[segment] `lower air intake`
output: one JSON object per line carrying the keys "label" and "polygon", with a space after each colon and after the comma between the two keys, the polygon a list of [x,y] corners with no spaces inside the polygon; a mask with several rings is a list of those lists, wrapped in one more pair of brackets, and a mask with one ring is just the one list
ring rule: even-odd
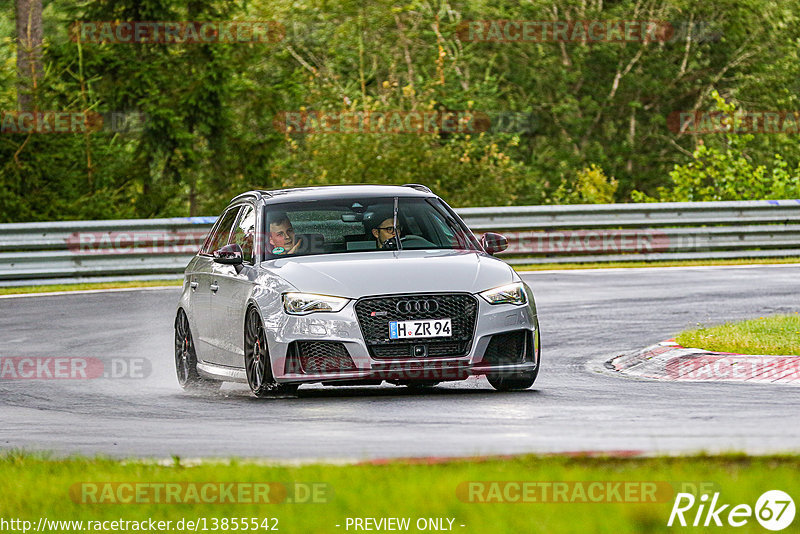
{"label": "lower air intake", "polygon": [[344,344],[339,342],[321,341],[298,341],[291,344],[287,354],[286,373],[319,374],[323,374],[335,372],[353,371],[357,369]]}
{"label": "lower air intake", "polygon": [[521,330],[492,335],[483,357],[483,363],[494,365],[515,364],[524,362],[526,354],[526,350],[530,337],[530,332],[526,330]]}

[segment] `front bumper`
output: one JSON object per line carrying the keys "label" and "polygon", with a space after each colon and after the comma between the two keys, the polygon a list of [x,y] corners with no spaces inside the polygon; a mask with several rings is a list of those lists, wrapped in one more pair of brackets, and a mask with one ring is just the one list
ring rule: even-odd
{"label": "front bumper", "polygon": [[[536,370],[540,355],[538,323],[532,298],[529,305],[519,306],[508,304],[492,305],[477,297],[478,307],[470,345],[466,354],[455,356],[438,356],[379,358],[373,356],[367,346],[355,310],[355,302],[350,302],[342,311],[335,313],[315,313],[304,316],[295,316],[282,313],[265,318],[273,375],[279,383],[360,383],[372,383],[384,380],[397,382],[462,380],[469,377],[494,373],[516,373]],[[299,360],[301,347],[333,347],[333,343],[344,349],[336,348],[337,361],[346,361],[343,365],[310,365]],[[494,358],[498,350],[497,340],[513,338],[518,335],[524,339],[524,348],[518,343],[512,346],[522,351],[518,358]],[[498,338],[492,346],[492,338],[503,334],[507,335]]]}

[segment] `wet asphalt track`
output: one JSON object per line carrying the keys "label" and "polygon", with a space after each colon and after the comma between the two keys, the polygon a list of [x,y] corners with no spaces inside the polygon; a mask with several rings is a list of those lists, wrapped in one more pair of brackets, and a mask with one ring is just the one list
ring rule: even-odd
{"label": "wet asphalt track", "polygon": [[0,380],[0,447],[125,456],[166,457],[175,454],[185,457],[232,456],[283,459],[337,459],[610,450],[676,453],[694,451],[800,451],[800,388],[763,385],[637,381],[593,372],[586,364],[663,340],[690,326],[800,310],[800,265],[528,273],[524,275],[536,293],[543,339],[543,369],[531,391],[496,394],[484,379],[448,384],[420,394],[396,386],[300,389],[299,398],[255,400],[243,385],[226,385],[218,395],[193,396],[182,393],[173,374],[172,321],[179,289],[0,299],[0,356],[144,357],[150,360],[153,372],[145,380]]}

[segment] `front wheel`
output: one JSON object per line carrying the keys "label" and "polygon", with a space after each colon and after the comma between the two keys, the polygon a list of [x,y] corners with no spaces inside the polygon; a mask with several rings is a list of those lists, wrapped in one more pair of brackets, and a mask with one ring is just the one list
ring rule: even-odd
{"label": "front wheel", "polygon": [[255,307],[251,307],[248,311],[245,327],[244,346],[244,353],[245,367],[248,383],[254,395],[261,398],[285,394],[294,394],[299,386],[291,384],[278,384],[273,377],[263,324],[259,314]]}
{"label": "front wheel", "polygon": [[175,323],[175,362],[178,381],[183,389],[189,391],[214,391],[220,388],[221,382],[205,378],[199,375],[197,368],[197,357],[189,324],[186,314],[181,308],[178,313]]}
{"label": "front wheel", "polygon": [[535,381],[538,375],[538,365],[535,371],[514,373],[500,373],[487,375],[487,379],[492,387],[496,390],[501,391],[525,390],[531,387]]}
{"label": "front wheel", "polygon": [[530,388],[536,380],[541,364],[540,340],[538,328],[536,332],[537,340],[534,350],[538,352],[537,367],[532,371],[506,373],[500,372],[487,374],[487,379],[492,387],[496,390],[501,391],[505,391],[524,390]]}

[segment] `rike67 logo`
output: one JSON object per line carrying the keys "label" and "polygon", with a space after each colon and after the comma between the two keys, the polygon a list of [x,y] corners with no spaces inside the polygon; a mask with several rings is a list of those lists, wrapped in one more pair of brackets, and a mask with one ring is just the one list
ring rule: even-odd
{"label": "rike67 logo", "polygon": [[747,504],[732,505],[720,502],[720,492],[714,493],[709,502],[709,494],[703,494],[698,499],[691,493],[677,493],[667,526],[718,526],[742,527],[754,517],[761,526],[772,531],[779,531],[785,529],[793,522],[796,510],[794,500],[786,493],[779,490],[771,490],[762,494],[756,502],[754,508]]}

